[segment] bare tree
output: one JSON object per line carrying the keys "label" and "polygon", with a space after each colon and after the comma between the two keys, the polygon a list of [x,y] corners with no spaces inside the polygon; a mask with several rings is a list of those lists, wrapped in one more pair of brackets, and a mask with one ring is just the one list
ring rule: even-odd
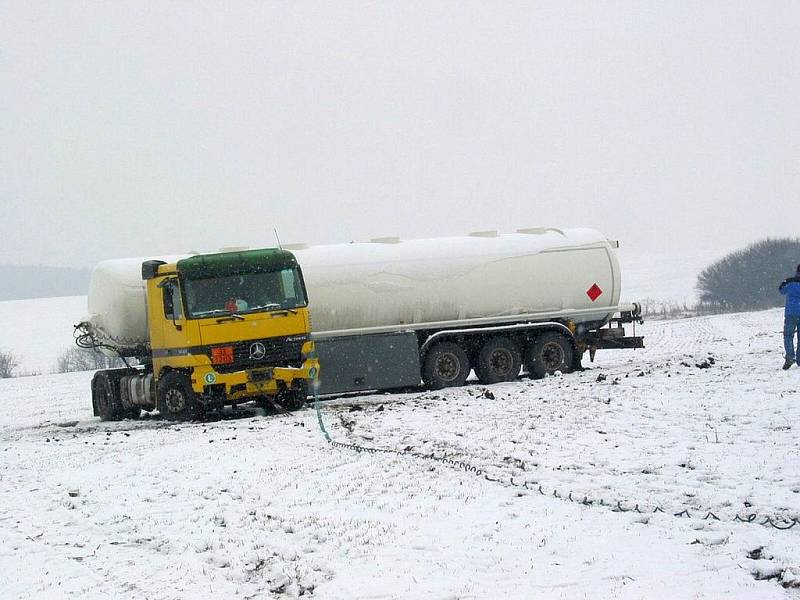
{"label": "bare tree", "polygon": [[778,285],[787,277],[793,275],[800,260],[800,239],[772,239],[768,238],[731,253],[704,269],[698,277],[697,288],[700,293],[700,303],[710,309],[735,310],[758,310],[783,305],[783,298],[778,292]]}
{"label": "bare tree", "polygon": [[57,364],[57,372],[62,373],[103,369],[120,367],[125,365],[121,359],[113,357],[109,357],[96,350],[74,347],[63,352],[58,359]]}
{"label": "bare tree", "polygon": [[13,372],[19,365],[18,361],[13,353],[4,351],[0,351],[0,378],[9,378],[13,377]]}

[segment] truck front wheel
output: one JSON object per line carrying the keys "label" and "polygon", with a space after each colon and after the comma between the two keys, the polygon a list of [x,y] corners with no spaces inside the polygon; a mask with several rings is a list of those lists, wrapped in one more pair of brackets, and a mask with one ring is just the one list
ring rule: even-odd
{"label": "truck front wheel", "polygon": [[276,395],[275,402],[284,409],[290,411],[299,410],[305,405],[307,393],[304,388],[291,388],[293,389],[283,390]]}
{"label": "truck front wheel", "polygon": [[471,368],[466,352],[457,344],[453,342],[440,342],[431,347],[425,355],[423,370],[423,379],[426,386],[435,389],[464,385]]}
{"label": "truck front wheel", "polygon": [[573,363],[574,348],[571,342],[566,336],[554,332],[539,334],[529,346],[526,352],[525,365],[532,379],[542,379],[547,373],[551,375],[557,371],[565,373],[569,372]]}
{"label": "truck front wheel", "polygon": [[490,384],[514,380],[518,377],[522,364],[522,356],[517,344],[505,337],[496,337],[489,340],[479,349],[475,371],[481,383]]}
{"label": "truck front wheel", "polygon": [[158,408],[162,416],[170,420],[189,420],[198,418],[201,413],[201,406],[187,376],[177,371],[170,371],[160,378],[157,386],[158,398]]}

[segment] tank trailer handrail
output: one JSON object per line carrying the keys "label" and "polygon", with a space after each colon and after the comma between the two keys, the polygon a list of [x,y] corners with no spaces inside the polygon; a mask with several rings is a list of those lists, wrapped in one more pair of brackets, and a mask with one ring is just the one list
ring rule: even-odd
{"label": "tank trailer handrail", "polygon": [[[539,313],[527,313],[523,314],[432,322],[409,323],[387,326],[378,326],[362,328],[346,329],[311,333],[311,339],[319,340],[337,337],[355,336],[365,334],[440,329],[449,329],[464,327],[499,324],[513,322],[527,321],[531,324],[541,323],[543,319],[549,321],[560,318],[567,319],[576,316],[599,314],[607,315],[621,313],[629,313],[638,319],[641,309],[637,303],[627,303],[614,306],[569,310],[547,311]],[[313,324],[313,304],[311,307]]]}
{"label": "tank trailer handrail", "polygon": [[501,326],[460,329],[451,329],[439,331],[431,335],[423,344],[420,349],[420,356],[423,356],[432,343],[443,337],[461,334],[474,334],[490,332],[519,330],[530,329],[557,329],[572,339],[574,335],[570,329],[561,323],[555,322],[539,322],[537,323],[521,323]]}

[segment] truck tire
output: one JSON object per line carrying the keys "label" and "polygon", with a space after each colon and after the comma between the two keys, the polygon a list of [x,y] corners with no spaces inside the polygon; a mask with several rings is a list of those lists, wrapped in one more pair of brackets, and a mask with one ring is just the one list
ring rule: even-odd
{"label": "truck tire", "polygon": [[96,376],[92,390],[94,403],[101,421],[115,421],[121,418],[120,410],[121,406],[118,391],[116,388],[116,378],[106,372],[100,371]]}
{"label": "truck tire", "polygon": [[481,383],[490,384],[514,380],[519,376],[522,365],[522,355],[516,343],[506,337],[496,337],[490,339],[482,345],[478,353],[475,369],[476,375]]}
{"label": "truck tire", "polygon": [[166,419],[178,421],[197,419],[202,414],[201,406],[187,376],[177,371],[169,371],[160,378],[157,386],[158,408],[160,412]]}
{"label": "truck tire", "polygon": [[570,372],[573,364],[574,349],[571,340],[561,333],[549,332],[537,336],[526,350],[525,365],[532,379],[540,379],[549,374],[551,375],[557,371],[564,373]]}
{"label": "truck tire", "polygon": [[121,415],[123,419],[137,420],[141,417],[141,408],[137,406],[138,407],[124,408],[123,407]]}
{"label": "truck tire", "polygon": [[305,404],[307,395],[305,389],[291,388],[293,389],[283,390],[276,395],[275,402],[277,404],[287,411],[292,411],[301,409]]}
{"label": "truck tire", "polygon": [[468,377],[471,368],[467,354],[456,342],[440,342],[431,347],[425,355],[423,370],[423,380],[425,385],[433,389],[438,389],[463,385]]}

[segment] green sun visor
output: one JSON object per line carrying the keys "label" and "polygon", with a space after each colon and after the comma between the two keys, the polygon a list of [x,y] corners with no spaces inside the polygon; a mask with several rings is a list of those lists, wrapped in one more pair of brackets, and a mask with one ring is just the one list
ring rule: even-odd
{"label": "green sun visor", "polygon": [[284,268],[297,267],[295,256],[290,252],[275,248],[199,255],[177,261],[177,271],[189,279],[201,279],[231,275],[276,271]]}

